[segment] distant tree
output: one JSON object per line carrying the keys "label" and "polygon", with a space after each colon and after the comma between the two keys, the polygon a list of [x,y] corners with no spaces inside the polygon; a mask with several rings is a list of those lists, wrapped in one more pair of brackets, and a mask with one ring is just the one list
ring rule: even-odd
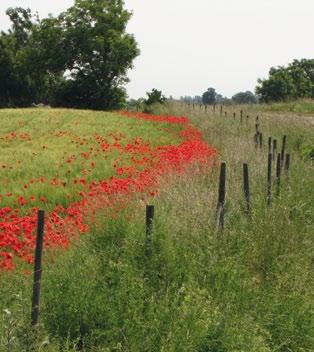
{"label": "distant tree", "polygon": [[232,96],[232,102],[236,103],[237,104],[256,104],[257,102],[257,97],[250,91],[246,91],[244,92],[240,92]]}
{"label": "distant tree", "polygon": [[190,103],[201,104],[202,102],[202,97],[197,95],[193,97],[191,96],[182,96],[180,97],[180,101],[185,101],[183,102]]}
{"label": "distant tree", "polygon": [[145,104],[148,105],[150,105],[156,103],[164,103],[166,100],[165,96],[162,93],[162,91],[160,91],[154,88],[151,92],[147,92],[146,95],[147,95],[147,99],[145,100]]}
{"label": "distant tree", "polygon": [[214,88],[208,88],[206,92],[204,92],[202,96],[202,100],[203,104],[210,105],[216,104],[217,100],[217,94]]}
{"label": "distant tree", "polygon": [[202,97],[197,95],[193,97],[193,103],[200,104],[202,103]]}
{"label": "distant tree", "polygon": [[269,72],[269,78],[263,80],[259,79],[256,89],[256,93],[261,101],[266,102],[309,97],[310,98],[314,98],[314,59],[307,60],[306,58],[299,61],[295,60],[286,67],[280,66],[276,68],[272,67]]}
{"label": "distant tree", "polygon": [[219,104],[226,105],[230,105],[232,103],[231,99],[227,98],[229,97],[224,97],[223,95],[219,94],[217,94],[216,99],[216,103]]}
{"label": "distant tree", "polygon": [[137,99],[131,99],[127,101],[127,108],[132,110],[142,110],[144,105],[145,99],[141,98]]}

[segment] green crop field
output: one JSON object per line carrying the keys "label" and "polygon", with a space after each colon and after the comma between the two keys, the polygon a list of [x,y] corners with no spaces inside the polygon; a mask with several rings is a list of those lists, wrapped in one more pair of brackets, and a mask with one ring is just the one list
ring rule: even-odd
{"label": "green crop field", "polygon": [[[7,268],[0,273],[0,351],[87,351],[244,352],[313,352],[313,282],[314,184],[313,161],[314,139],[314,114],[290,111],[282,106],[276,110],[258,106],[233,106],[214,109],[176,103],[168,103],[154,108],[157,114],[171,116],[155,122],[153,116],[136,118],[116,113],[45,109],[1,110],[0,142],[2,153],[0,157],[1,177],[1,241],[5,240],[3,234],[10,230],[18,239],[23,235],[10,225],[29,224],[18,217],[31,217],[30,223],[34,224],[33,208],[44,208],[47,213],[54,212],[56,206],[63,206],[57,218],[63,220],[74,217],[75,221],[69,221],[71,237],[75,223],[83,234],[65,246],[55,246],[44,251],[40,323],[35,329],[30,326],[32,286],[32,260],[26,261],[17,255],[11,242],[2,251],[14,256]],[[268,136],[277,140],[277,152],[281,151],[282,138],[287,135],[286,153],[291,155],[291,170],[282,169],[280,185],[277,189],[274,161],[271,206],[267,205],[267,178]],[[226,162],[227,173],[224,230],[217,229],[216,213],[220,161]],[[251,214],[245,212],[242,175],[243,162],[249,166],[251,198]],[[155,205],[155,217],[151,241],[147,241],[145,230],[145,204]],[[263,136],[263,147],[254,145],[257,117],[260,131]],[[82,201],[94,210],[91,217],[82,211]],[[5,213],[4,208],[19,209],[19,216]],[[65,211],[74,204],[77,210],[74,215]],[[173,120],[173,116],[189,117],[189,124],[185,119]],[[204,165],[204,157],[212,160]],[[119,199],[118,203],[111,201],[115,196]],[[243,110],[242,124],[239,110]]]}

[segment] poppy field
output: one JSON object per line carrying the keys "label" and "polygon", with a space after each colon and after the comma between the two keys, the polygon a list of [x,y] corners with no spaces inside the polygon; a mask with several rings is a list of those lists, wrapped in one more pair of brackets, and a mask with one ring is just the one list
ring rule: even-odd
{"label": "poppy field", "polygon": [[162,116],[128,112],[108,113],[82,111],[39,109],[26,109],[24,110],[1,110],[0,145],[1,150],[0,161],[1,183],[0,194],[0,270],[12,271],[19,265],[26,266],[32,264],[34,248],[38,209],[45,209],[46,215],[45,248],[60,247],[67,248],[72,238],[80,234],[87,233],[96,212],[119,202],[120,206],[134,194],[141,194],[143,199],[157,197],[161,179],[166,175],[185,173],[185,168],[196,163],[204,170],[211,167],[217,155],[216,150],[203,141],[201,133],[190,124],[186,117]]}

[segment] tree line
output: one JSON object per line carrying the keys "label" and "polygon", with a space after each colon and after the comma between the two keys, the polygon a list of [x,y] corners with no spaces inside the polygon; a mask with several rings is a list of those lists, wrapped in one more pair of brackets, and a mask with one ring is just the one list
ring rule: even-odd
{"label": "tree line", "polygon": [[268,103],[268,102],[290,100],[301,98],[314,98],[314,59],[302,59],[300,60],[295,60],[286,67],[282,66],[276,67],[272,67],[269,72],[269,78],[265,79],[259,79],[256,91],[258,97],[260,101]]}
{"label": "tree line", "polygon": [[255,94],[250,91],[238,92],[230,98],[224,97],[220,94],[216,92],[215,88],[209,87],[202,95],[190,96],[182,96],[179,100],[189,103],[212,105],[217,104],[254,104],[259,102],[266,103],[280,101],[294,100],[300,98],[314,98],[314,59],[303,59],[299,60],[295,60],[286,67],[282,66],[276,67],[272,67],[269,71],[269,77],[266,79],[258,79],[258,84],[255,90]]}
{"label": "tree line", "polygon": [[46,18],[41,19],[29,9],[18,8],[9,8],[6,13],[10,17],[11,27],[7,32],[2,31],[0,35],[0,107],[22,107],[29,106],[33,103],[42,103],[60,107],[88,108],[95,109],[112,109],[119,108],[126,101],[126,92],[123,86],[128,80],[126,71],[131,68],[134,58],[140,53],[134,37],[126,32],[126,26],[132,13],[124,9],[124,0],[76,0],[73,6],[56,17],[50,15]]}
{"label": "tree line", "polygon": [[216,92],[215,88],[210,87],[201,95],[197,95],[193,97],[189,96],[184,96],[179,99],[188,103],[193,103],[210,105],[219,104],[254,104],[259,102],[266,103],[281,101],[294,100],[300,98],[314,98],[314,59],[302,59],[300,60],[295,60],[286,67],[282,66],[276,67],[272,67],[269,71],[269,77],[266,79],[258,79],[258,84],[255,90],[255,94],[250,91],[238,92],[230,98],[224,97],[220,94]]}
{"label": "tree line", "polygon": [[[130,12],[125,9],[123,0],[75,0],[74,5],[56,17],[50,15],[42,20],[29,9],[19,7],[8,9],[6,13],[11,20],[11,27],[8,31],[0,33],[0,107],[25,107],[34,104],[42,103],[57,107],[64,107],[98,109],[116,109],[122,107],[126,102],[127,95],[124,86],[128,81],[127,72],[132,66],[132,62],[140,53],[134,36],[126,33],[126,26],[131,16]],[[191,103],[216,104],[254,104],[258,102],[266,102],[290,100],[300,98],[314,98],[314,59],[295,60],[287,66],[272,67],[269,72],[269,78],[259,79],[255,92],[247,91],[236,93],[230,99],[216,92],[215,88],[210,87],[201,95],[180,97],[180,100]],[[154,89],[148,95],[148,99],[133,103],[150,105],[154,102],[165,102],[162,92]]]}

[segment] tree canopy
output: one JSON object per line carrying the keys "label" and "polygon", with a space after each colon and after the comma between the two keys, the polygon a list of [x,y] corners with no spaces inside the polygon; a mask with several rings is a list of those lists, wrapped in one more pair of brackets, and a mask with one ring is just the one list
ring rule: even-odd
{"label": "tree canopy", "polygon": [[126,26],[132,13],[124,9],[124,0],[76,0],[74,5],[57,17],[49,17],[41,20],[28,9],[18,8],[11,8],[6,11],[12,23],[12,28],[6,33],[2,32],[0,36],[0,62],[2,69],[0,73],[0,106],[25,106],[38,102],[44,102],[56,106],[101,109],[110,109],[118,107],[125,101],[126,94],[123,85],[128,81],[127,72],[132,66],[132,62],[139,52],[135,38],[126,32]]}
{"label": "tree canopy", "polygon": [[302,59],[300,60],[295,60],[286,67],[280,66],[276,68],[272,67],[269,72],[269,78],[264,80],[260,79],[258,81],[258,85],[256,88],[256,92],[260,100],[263,102],[279,101],[284,100],[300,98],[314,98],[314,59]]}
{"label": "tree canopy", "polygon": [[240,92],[232,96],[232,102],[236,103],[237,104],[256,104],[257,102],[257,97],[250,91],[246,91],[244,92]]}
{"label": "tree canopy", "polygon": [[155,103],[164,103],[166,100],[165,96],[161,93],[163,92],[156,89],[154,87],[151,92],[147,92],[146,95],[147,95],[147,99],[144,101],[146,105],[151,105]]}
{"label": "tree canopy", "polygon": [[210,105],[212,105],[216,103],[217,101],[217,94],[215,89],[213,88],[208,88],[206,92],[204,92],[202,96],[202,100],[203,104]]}

